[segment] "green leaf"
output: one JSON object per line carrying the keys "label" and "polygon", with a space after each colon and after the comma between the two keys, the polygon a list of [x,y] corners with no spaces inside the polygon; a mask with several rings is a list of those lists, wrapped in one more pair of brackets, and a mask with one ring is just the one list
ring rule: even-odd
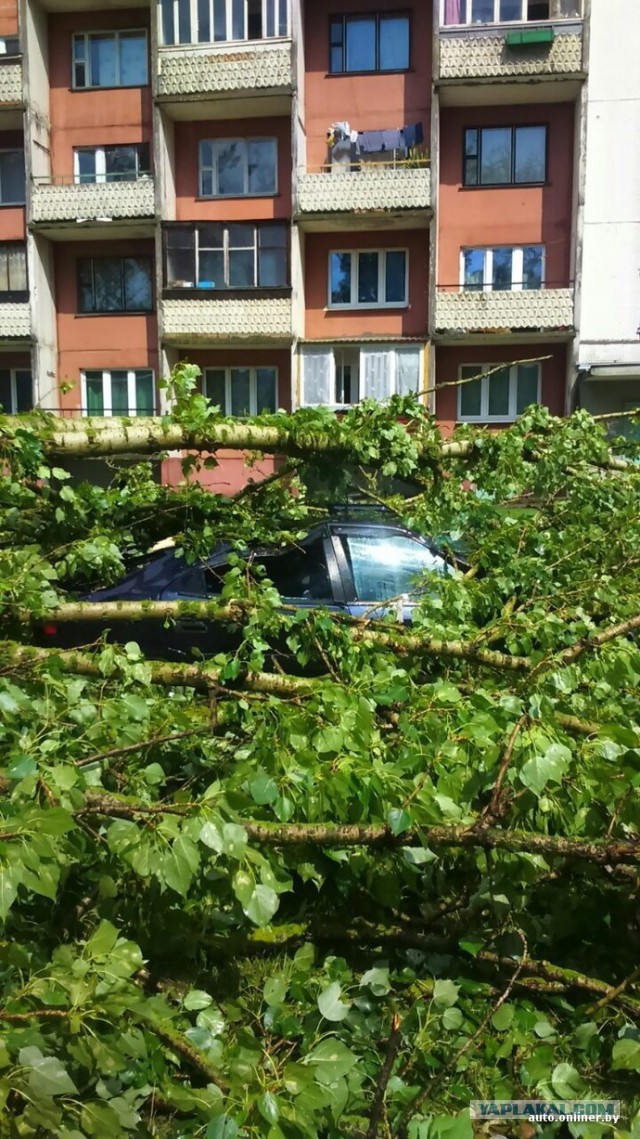
{"label": "green leaf", "polygon": [[445,1009],[451,1007],[457,1003],[460,986],[448,979],[437,979],[434,985],[433,996],[434,1002],[438,1008]]}
{"label": "green leaf", "polygon": [[458,1030],[462,1026],[464,1018],[461,1010],[456,1007],[450,1007],[445,1009],[442,1018],[443,1027],[448,1030]]}
{"label": "green leaf", "polygon": [[99,957],[110,953],[117,941],[118,933],[115,927],[110,921],[103,920],[89,939],[86,944],[85,951],[89,957]]}
{"label": "green leaf", "polygon": [[28,1080],[29,1087],[35,1096],[50,1097],[66,1094],[76,1093],[77,1089],[60,1060],[55,1057],[44,1057],[37,1047],[28,1047],[20,1050],[19,1061],[22,1066],[30,1070]]}
{"label": "green leaf", "polygon": [[406,810],[394,808],[388,811],[387,820],[387,824],[393,835],[398,835],[408,829],[411,821],[410,816]]}
{"label": "green leaf", "polygon": [[283,1004],[288,990],[288,984],[284,978],[275,976],[268,979],[265,983],[263,989],[263,996],[266,1003],[270,1006],[276,1007]]}
{"label": "green leaf", "polygon": [[566,1099],[579,1099],[587,1091],[587,1085],[574,1067],[567,1063],[561,1063],[554,1068],[551,1078],[551,1083],[555,1094]]}
{"label": "green leaf", "polygon": [[260,1113],[265,1121],[271,1124],[276,1124],[280,1116],[280,1112],[277,1099],[271,1092],[267,1091],[257,1100],[257,1106]]}
{"label": "green leaf", "polygon": [[185,997],[183,1001],[183,1007],[188,1010],[192,1011],[204,1009],[211,1005],[213,999],[207,992],[200,990],[191,990]]}
{"label": "green leaf", "polygon": [[499,1031],[504,1031],[511,1027],[514,1017],[514,1006],[505,1003],[492,1015],[491,1022],[494,1028]]}
{"label": "green leaf", "polygon": [[232,1118],[226,1114],[211,1121],[207,1127],[205,1134],[206,1139],[236,1139],[239,1133],[239,1127]]}
{"label": "green leaf", "polygon": [[336,1022],[341,1021],[346,1018],[351,1007],[351,1003],[344,1003],[341,999],[341,987],[338,982],[334,982],[323,990],[318,997],[317,1003],[320,1012],[325,1019]]}
{"label": "green leaf", "polygon": [[250,793],[255,803],[259,805],[265,805],[274,802],[278,797],[278,787],[272,778],[268,776],[266,772],[260,771],[249,784]]}
{"label": "green leaf", "polygon": [[301,1061],[305,1064],[311,1065],[315,1071],[315,1078],[320,1084],[331,1085],[350,1072],[357,1062],[356,1056],[342,1041],[334,1037],[326,1037]]}
{"label": "green leaf", "polygon": [[243,827],[232,823],[225,823],[222,832],[223,844],[222,851],[230,857],[238,860],[242,858],[246,850],[247,844],[247,837],[246,832]]}
{"label": "green leaf", "polygon": [[550,746],[544,754],[533,757],[524,764],[520,772],[520,781],[539,797],[549,782],[560,783],[568,770],[571,760],[571,751],[566,746],[557,743]]}
{"label": "green leaf", "polygon": [[612,1066],[613,1070],[628,1070],[640,1072],[640,1040],[628,1038],[624,1038],[617,1041],[614,1045],[612,1051]]}
{"label": "green leaf", "polygon": [[17,891],[19,879],[19,872],[18,868],[14,866],[0,865],[0,920],[6,919],[8,913],[17,896]]}
{"label": "green leaf", "polygon": [[246,915],[256,926],[261,927],[267,926],[279,907],[279,898],[277,893],[269,887],[261,884],[255,886],[245,910]]}
{"label": "green leaf", "polygon": [[389,967],[374,967],[363,974],[360,981],[360,987],[368,986],[375,996],[382,996],[390,992]]}

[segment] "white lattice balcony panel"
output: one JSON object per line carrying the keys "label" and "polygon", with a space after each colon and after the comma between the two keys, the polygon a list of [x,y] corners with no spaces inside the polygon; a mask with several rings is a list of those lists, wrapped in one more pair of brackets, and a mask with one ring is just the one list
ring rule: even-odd
{"label": "white lattice balcony panel", "polygon": [[35,183],[32,192],[32,212],[31,219],[33,223],[117,220],[153,218],[155,214],[155,202],[154,181],[151,176],[136,180],[102,183],[58,184],[48,183]]}
{"label": "white lattice balcony panel", "polygon": [[22,66],[21,62],[15,62],[13,63],[0,64],[0,107],[15,106],[20,106],[23,101],[22,70]]}
{"label": "white lattice balcony panel", "polygon": [[182,298],[166,298],[163,302],[163,337],[171,341],[190,340],[223,341],[227,339],[269,341],[289,341],[292,335],[292,310],[290,297],[197,298],[189,296]]}
{"label": "white lattice balcony panel", "polygon": [[439,42],[439,79],[443,81],[460,80],[525,79],[535,77],[580,77],[583,73],[583,42],[582,25],[572,23],[568,29],[556,30],[552,42],[511,46],[505,41],[508,34],[504,28],[493,31],[472,29],[454,34],[441,31]]}
{"label": "white lattice balcony panel", "polygon": [[29,301],[13,303],[9,302],[0,303],[0,340],[16,340],[29,338],[31,334],[31,321]]}
{"label": "white lattice balcony panel", "polygon": [[402,211],[427,211],[431,204],[430,168],[380,167],[373,164],[369,168],[365,165],[358,171],[310,173],[300,173],[298,178],[297,197],[297,209],[299,214],[379,213]]}
{"label": "white lattice balcony panel", "polygon": [[535,332],[543,330],[572,330],[574,322],[574,293],[572,288],[534,290],[479,292],[453,292],[441,291],[437,293],[435,329],[438,334],[452,334],[502,330]]}
{"label": "white lattice balcony panel", "polygon": [[264,94],[279,93],[289,94],[293,90],[291,46],[288,42],[253,41],[224,47],[212,45],[186,45],[181,47],[161,48],[159,52],[159,74],[157,82],[157,96],[162,99],[181,97],[192,99],[210,95],[245,95],[256,92]]}

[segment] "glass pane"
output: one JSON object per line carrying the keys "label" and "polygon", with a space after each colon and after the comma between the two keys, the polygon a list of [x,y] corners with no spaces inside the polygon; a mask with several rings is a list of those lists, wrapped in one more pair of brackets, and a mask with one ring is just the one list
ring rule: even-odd
{"label": "glass pane", "polygon": [[118,258],[102,258],[93,262],[95,312],[111,312],[123,311],[124,305],[122,282],[122,260]]}
{"label": "glass pane", "polygon": [[546,129],[543,125],[536,127],[518,127],[515,131],[515,180],[519,183],[531,183],[544,182],[546,175]]}
{"label": "glass pane", "polygon": [[11,372],[7,369],[0,369],[0,406],[5,414],[12,414],[14,411],[12,397]]}
{"label": "glass pane", "polygon": [[522,21],[522,15],[523,0],[500,0],[499,9],[499,19],[504,22],[511,21]]}
{"label": "glass pane", "polygon": [[387,303],[404,303],[406,299],[406,256],[404,251],[391,251],[386,254],[385,279],[385,298]]}
{"label": "glass pane", "polygon": [[226,412],[226,382],[224,369],[207,369],[205,373],[204,384],[204,393],[209,400],[215,405],[219,406],[224,415]]}
{"label": "glass pane", "polygon": [[346,71],[351,72],[372,71],[376,70],[376,22],[374,17],[351,17],[346,19]]}
{"label": "glass pane", "polygon": [[134,32],[130,33],[121,33],[119,41],[120,49],[120,76],[119,81],[121,86],[139,86],[146,85],[148,81],[147,68],[147,49],[146,34],[142,32]]}
{"label": "glass pane", "polygon": [[262,0],[246,0],[247,10],[247,18],[246,37],[251,40],[263,38],[265,31],[262,20]]}
{"label": "glass pane", "polygon": [[8,271],[9,289],[13,291],[24,291],[28,290],[26,259],[26,254],[24,249],[10,249],[8,252]]}
{"label": "glass pane", "polygon": [[166,231],[167,275],[167,284],[171,287],[193,287],[195,283],[195,250],[194,245],[195,235],[192,230],[180,229],[171,229]]}
{"label": "glass pane", "polygon": [[224,244],[224,226],[220,224],[204,224],[198,227],[199,243],[200,249],[206,248],[211,249],[222,249]]}
{"label": "glass pane", "polygon": [[126,181],[135,180],[137,173],[137,148],[132,146],[105,147],[105,172],[107,181]]}
{"label": "glass pane", "polygon": [[175,43],[174,14],[174,9],[173,0],[161,0],[161,28],[162,44],[169,45]]}
{"label": "glass pane", "polygon": [[90,50],[90,85],[96,87],[115,87],[117,82],[116,63],[116,44],[114,35],[92,35],[89,40]]}
{"label": "glass pane", "polygon": [[532,247],[526,247],[523,251],[523,289],[540,289],[542,286],[542,276],[543,250],[541,246],[536,246]]}
{"label": "glass pane", "polygon": [[78,261],[78,306],[80,312],[90,312],[94,311],[92,263],[91,259],[82,259]]}
{"label": "glass pane", "polygon": [[0,199],[3,204],[21,204],[25,202],[25,180],[24,157],[23,151],[17,150],[0,153]]}
{"label": "glass pane", "polygon": [[277,149],[275,140],[271,139],[254,140],[247,143],[248,189],[249,194],[272,194],[276,192],[276,171]]}
{"label": "glass pane", "polygon": [[384,16],[380,20],[380,71],[397,70],[406,70],[409,66],[409,21],[407,17]]}
{"label": "glass pane", "polygon": [[519,365],[517,369],[517,384],[516,407],[516,414],[519,415],[530,405],[538,402],[539,374],[538,364],[530,364],[528,365]]}
{"label": "glass pane", "polygon": [[198,42],[211,42],[211,35],[210,6],[210,0],[198,0]]}
{"label": "glass pane", "polygon": [[229,247],[238,248],[253,248],[255,243],[255,227],[250,224],[231,224],[227,227],[228,231],[228,239]]}
{"label": "glass pane", "polygon": [[469,186],[478,185],[478,162],[477,158],[466,158],[464,165],[464,185]]}
{"label": "glass pane", "polygon": [[152,296],[151,263],[148,258],[126,258],[124,264],[125,308],[130,311],[144,312],[152,310]]}
{"label": "glass pane", "polygon": [[232,18],[231,39],[243,39],[246,37],[245,24],[245,0],[231,0],[232,12],[231,20]]}
{"label": "glass pane", "polygon": [[488,379],[489,386],[488,417],[506,417],[509,413],[509,403],[510,369],[506,367],[492,374]]}
{"label": "glass pane", "polygon": [[256,410],[258,414],[263,411],[275,412],[277,407],[277,373],[275,368],[256,368]]}
{"label": "glass pane", "polygon": [[17,370],[15,375],[16,397],[16,409],[18,413],[29,411],[33,408],[33,388],[32,375],[29,370]]}
{"label": "glass pane", "polygon": [[149,416],[153,415],[155,410],[153,375],[151,371],[144,370],[136,373],[135,380],[136,402],[135,414]]}
{"label": "glass pane", "polygon": [[420,388],[420,350],[411,348],[397,349],[397,366],[396,389],[398,394],[403,395],[419,392]]}
{"label": "glass pane", "polygon": [[285,225],[278,224],[276,225],[265,225],[260,227],[258,231],[259,245],[262,248],[275,248],[286,249],[288,244],[288,227]]}
{"label": "glass pane", "polygon": [[481,157],[480,178],[481,184],[508,184],[511,180],[511,156],[512,134],[511,128],[484,128],[481,133]]}
{"label": "glass pane", "polygon": [[222,41],[227,39],[226,20],[226,0],[213,0],[214,6],[213,10],[214,16],[214,41]]}
{"label": "glass pane", "polygon": [[87,413],[92,416],[104,416],[104,394],[102,372],[86,372],[86,379]]}
{"label": "glass pane", "polygon": [[112,406],[111,410],[113,415],[129,415],[134,410],[129,408],[128,383],[128,373],[125,371],[113,371],[111,374],[111,388]]}
{"label": "glass pane", "polygon": [[468,290],[482,290],[484,283],[485,251],[480,249],[468,249],[463,251],[464,271],[464,287]]}
{"label": "glass pane", "polygon": [[259,275],[258,284],[262,287],[284,287],[287,282],[287,259],[285,250],[279,249],[265,249],[261,248],[259,254]]}
{"label": "glass pane", "polygon": [[351,253],[332,253],[330,257],[330,278],[331,304],[349,304],[351,300]]}
{"label": "glass pane", "polygon": [[246,249],[235,250],[229,249],[229,288],[250,288],[255,286],[255,255],[253,249]]}
{"label": "glass pane", "polygon": [[471,23],[484,23],[493,22],[494,18],[494,0],[471,0]]}
{"label": "glass pane", "polygon": [[96,178],[96,155],[94,150],[76,150],[76,169],[77,171],[76,180],[81,183],[86,182],[95,182]]}
{"label": "glass pane", "polygon": [[233,416],[250,415],[250,369],[231,369],[231,413]]}
{"label": "glass pane", "polygon": [[245,193],[245,163],[246,159],[244,143],[239,140],[231,140],[224,143],[218,143],[216,147],[217,161],[218,195],[223,196],[238,196]]}
{"label": "glass pane", "polygon": [[178,0],[178,42],[186,44],[192,42],[190,22],[190,0]]}
{"label": "glass pane", "polygon": [[9,291],[9,251],[5,249],[0,251],[0,292],[5,292]]}
{"label": "glass pane", "polygon": [[224,255],[222,251],[208,250],[205,251],[201,250],[199,256],[198,288],[224,288],[226,283],[224,276]]}
{"label": "glass pane", "polygon": [[472,377],[480,372],[480,366],[471,366],[461,369],[461,380],[465,381],[459,388],[460,418],[479,418],[481,414],[482,382],[481,378],[473,379]]}
{"label": "glass pane", "polygon": [[280,36],[287,36],[289,33],[288,6],[289,0],[276,0],[278,13],[278,25],[277,34]]}
{"label": "glass pane", "polygon": [[406,594],[415,593],[425,572],[446,573],[444,560],[416,541],[397,535],[375,537],[350,535],[343,539],[352,568],[357,597],[361,601],[386,601]]}
{"label": "glass pane", "polygon": [[512,287],[512,263],[513,257],[511,249],[493,249],[493,273],[492,286],[494,290],[510,290]]}
{"label": "glass pane", "polygon": [[379,258],[377,252],[358,253],[358,304],[378,304],[378,272]]}
{"label": "glass pane", "polygon": [[344,67],[343,60],[343,51],[342,47],[338,47],[332,46],[330,53],[330,71],[332,74],[341,73]]}

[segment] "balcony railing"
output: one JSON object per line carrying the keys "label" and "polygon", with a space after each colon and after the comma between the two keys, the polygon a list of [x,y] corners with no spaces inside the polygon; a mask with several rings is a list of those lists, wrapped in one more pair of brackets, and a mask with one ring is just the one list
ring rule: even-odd
{"label": "balcony railing", "polygon": [[29,300],[16,302],[0,301],[0,340],[21,340],[31,337],[31,320]]}
{"label": "balcony railing", "polygon": [[509,25],[475,25],[471,27],[441,28],[439,40],[439,57],[438,80],[444,82],[476,80],[480,81],[541,78],[580,78],[584,73],[583,23],[578,20],[554,24],[517,26]]}
{"label": "balcony railing", "polygon": [[157,82],[158,99],[169,100],[177,98],[192,99],[210,95],[248,95],[254,92],[261,95],[274,93],[290,94],[293,87],[291,45],[288,40],[263,40],[259,41],[244,41],[232,44],[204,44],[163,47],[159,48],[159,74]]}
{"label": "balcony railing", "polygon": [[441,335],[506,331],[513,332],[570,331],[574,324],[574,291],[572,287],[539,289],[479,291],[454,291],[439,287],[436,297],[435,332]]}
{"label": "balcony railing", "polygon": [[34,178],[31,200],[31,222],[36,223],[69,222],[101,222],[130,219],[153,218],[155,214],[155,201],[154,180],[151,175],[144,175],[132,180],[125,180],[97,182],[76,182],[69,178]]}
{"label": "balcony railing", "polygon": [[165,298],[162,302],[162,335],[165,340],[179,343],[184,340],[210,342],[229,340],[288,341],[292,335],[292,309],[290,296],[254,296],[248,297],[200,298],[192,296]]}
{"label": "balcony railing", "polygon": [[0,61],[0,109],[10,107],[20,106],[23,102],[22,64],[20,59],[13,59],[9,61]]}
{"label": "balcony railing", "polygon": [[428,159],[398,161],[387,164],[376,162],[363,162],[358,169],[345,169],[339,166],[323,167],[319,170],[303,169],[298,171],[296,209],[298,214],[379,213],[401,211],[428,211],[431,205],[431,174]]}

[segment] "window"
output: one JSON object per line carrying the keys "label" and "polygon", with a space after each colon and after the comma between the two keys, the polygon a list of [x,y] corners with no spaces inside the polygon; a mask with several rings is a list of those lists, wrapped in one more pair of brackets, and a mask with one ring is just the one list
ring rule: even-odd
{"label": "window", "polygon": [[26,249],[23,245],[15,244],[0,245],[0,294],[13,293],[28,293],[26,254]]}
{"label": "window", "polygon": [[118,181],[132,181],[150,171],[149,143],[132,144],[86,148],[75,148],[74,153],[74,174],[76,183],[100,183]]}
{"label": "window", "polygon": [[33,406],[33,391],[31,371],[26,369],[0,369],[0,405],[4,414],[17,414],[31,410]]}
{"label": "window", "polygon": [[489,186],[545,183],[546,177],[547,128],[543,126],[520,126],[510,127],[472,128],[464,131],[464,186]]}
{"label": "window", "polygon": [[507,22],[523,22],[581,18],[582,12],[581,0],[441,0],[441,22],[442,26]]}
{"label": "window", "polygon": [[386,601],[416,592],[425,572],[447,574],[447,566],[444,559],[419,542],[398,534],[379,536],[349,534],[340,537],[352,570],[357,599],[361,601]]}
{"label": "window", "polygon": [[24,159],[24,150],[2,150],[0,154],[0,205],[21,205],[25,203],[25,193],[26,189]]}
{"label": "window", "polygon": [[407,268],[408,256],[406,250],[330,252],[329,306],[333,308],[376,307],[401,307],[407,305]]}
{"label": "window", "polygon": [[257,415],[264,411],[275,412],[277,408],[277,369],[273,367],[230,367],[206,369],[204,376],[204,393],[212,402],[220,407],[223,414],[231,416]]}
{"label": "window", "polygon": [[161,42],[166,45],[198,42],[205,43],[285,37],[289,35],[289,0],[160,0]]}
{"label": "window", "polygon": [[82,398],[83,414],[94,416],[126,416],[153,415],[155,411],[155,401],[153,373],[150,369],[141,370],[88,370],[81,375]]}
{"label": "window", "polygon": [[375,346],[313,347],[309,345],[303,348],[301,355],[301,372],[302,404],[306,406],[319,406],[340,407],[354,404],[365,398],[384,400],[394,394],[407,395],[421,390],[421,350],[419,345]]}
{"label": "window", "polygon": [[458,419],[465,421],[509,422],[516,419],[528,406],[540,402],[540,364],[521,364],[502,367],[494,365],[465,365],[460,368],[460,379],[468,381],[458,387]]}
{"label": "window", "polygon": [[333,597],[322,540],[318,539],[305,546],[276,553],[258,555],[251,564],[263,567],[267,576],[283,598],[331,601]]}
{"label": "window", "polygon": [[407,15],[378,14],[374,15],[347,15],[332,18],[330,24],[330,54],[329,69],[331,74],[373,72],[389,72],[407,70],[410,64],[409,35],[409,19]]}
{"label": "window", "polygon": [[112,257],[108,258],[83,258],[78,260],[78,308],[81,313],[139,312],[147,312],[152,310],[152,259],[147,257]]}
{"label": "window", "polygon": [[21,55],[19,37],[14,36],[0,38],[0,59],[15,57]]}
{"label": "window", "polygon": [[274,195],[277,189],[277,143],[275,139],[261,138],[257,139],[236,139],[208,140],[200,142],[200,193],[202,197],[229,197]]}
{"label": "window", "polygon": [[527,247],[507,247],[468,249],[463,249],[461,255],[461,284],[466,291],[518,290],[541,289],[544,281],[544,246],[529,246]]}
{"label": "window", "polygon": [[288,260],[287,256],[288,230],[285,224],[265,224],[239,223],[235,224],[204,224],[197,226],[173,226],[165,230],[166,266],[166,285],[170,288],[241,289],[250,288],[280,288],[288,285]]}
{"label": "window", "polygon": [[73,36],[73,85],[74,89],[144,86],[148,84],[147,34],[145,30],[124,31],[77,34]]}

